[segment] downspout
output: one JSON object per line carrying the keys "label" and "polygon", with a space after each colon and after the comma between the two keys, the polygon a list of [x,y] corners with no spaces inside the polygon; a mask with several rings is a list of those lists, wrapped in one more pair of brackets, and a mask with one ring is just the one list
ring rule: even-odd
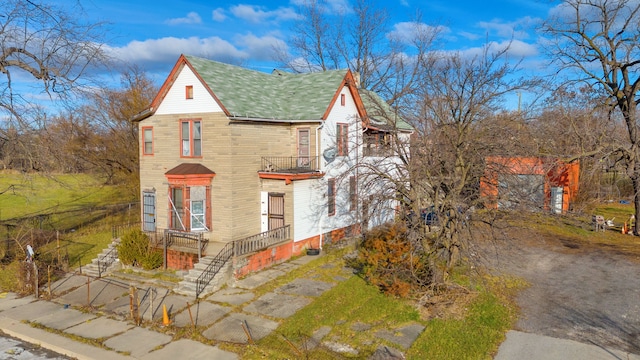
{"label": "downspout", "polygon": [[[315,129],[316,145],[316,155],[318,159],[318,170],[322,170],[321,166],[319,165],[322,164],[323,159],[320,154],[320,140],[319,135],[324,125],[324,121]],[[318,224],[318,230],[320,235],[319,242],[319,249],[322,250],[323,238],[323,229],[322,225],[323,215],[321,215],[320,220]]]}

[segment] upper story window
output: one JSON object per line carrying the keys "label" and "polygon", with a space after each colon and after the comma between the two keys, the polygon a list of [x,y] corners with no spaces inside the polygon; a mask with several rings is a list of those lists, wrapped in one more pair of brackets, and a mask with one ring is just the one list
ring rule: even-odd
{"label": "upper story window", "polygon": [[392,155],[393,149],[393,139],[391,134],[382,132],[366,132],[363,137],[363,152],[364,156],[380,157]]}
{"label": "upper story window", "polygon": [[185,95],[186,99],[193,99],[193,86],[191,85],[187,85],[185,88]]}
{"label": "upper story window", "polygon": [[349,193],[350,207],[350,211],[356,210],[357,206],[357,191],[356,187],[357,185],[355,176],[350,176],[349,181]]}
{"label": "upper story window", "polygon": [[337,156],[347,156],[348,152],[348,124],[338,123],[336,129],[336,134]]}
{"label": "upper story window", "polygon": [[201,124],[201,120],[182,120],[180,134],[181,132],[181,157],[198,157],[202,156],[202,145]]}
{"label": "upper story window", "polygon": [[154,151],[153,146],[153,128],[151,127],[143,127],[142,130],[143,151],[143,155],[152,155]]}
{"label": "upper story window", "polygon": [[328,215],[330,216],[335,215],[336,211],[336,183],[334,178],[330,178],[327,182],[328,186],[327,194],[328,202]]}
{"label": "upper story window", "polygon": [[345,106],[346,102],[346,98],[345,94],[341,94],[341,106]]}

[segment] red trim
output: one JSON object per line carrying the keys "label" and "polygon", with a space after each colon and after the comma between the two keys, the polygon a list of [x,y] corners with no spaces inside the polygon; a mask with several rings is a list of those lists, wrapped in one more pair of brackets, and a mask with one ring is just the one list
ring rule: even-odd
{"label": "red trim", "polygon": [[183,67],[188,66],[200,82],[205,88],[225,113],[228,117],[230,115],[229,111],[224,106],[198,73],[188,61],[182,53],[161,87],[156,96],[151,103],[150,107],[146,110],[150,112],[138,120],[140,121],[152,115],[156,112],[159,105],[165,98],[169,90],[173,85]]}
{"label": "red trim", "polygon": [[341,106],[345,106],[346,102],[346,98],[345,94],[341,94],[340,99],[341,97]]}
{"label": "red trim", "polygon": [[263,179],[285,180],[285,184],[288,185],[292,183],[293,181],[310,179],[323,177],[325,174],[320,172],[310,173],[293,174],[289,173],[284,173],[262,172],[258,172],[259,177]]}
{"label": "red trim", "polygon": [[333,107],[337,102],[338,96],[342,94],[342,89],[346,86],[349,90],[355,103],[357,109],[360,117],[360,119],[366,119],[366,112],[363,104],[356,87],[354,78],[352,72],[348,70],[344,78],[340,84],[333,97],[324,114],[323,115],[322,119],[326,120],[328,117]]}
{"label": "red trim", "polygon": [[200,174],[178,175],[165,175],[170,185],[174,185],[205,186],[209,186],[212,180],[215,176],[215,174]]}
{"label": "red trim", "polygon": [[185,99],[193,99],[194,96],[193,91],[193,85],[188,85],[186,86],[185,87]]}

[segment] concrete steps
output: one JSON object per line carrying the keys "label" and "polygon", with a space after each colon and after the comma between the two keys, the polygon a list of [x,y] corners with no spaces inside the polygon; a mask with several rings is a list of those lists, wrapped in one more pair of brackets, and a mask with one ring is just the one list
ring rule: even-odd
{"label": "concrete steps", "polygon": [[[184,276],[182,281],[178,283],[178,287],[173,290],[177,293],[188,296],[196,297],[197,280],[208,267],[211,263],[218,260],[215,259],[218,254],[219,250],[216,252],[211,252],[212,248],[210,245],[207,250],[211,253],[216,255],[202,257],[198,263]],[[219,289],[232,278],[232,261],[227,261],[224,263],[218,263],[222,266],[220,270],[206,287],[200,295],[200,296],[209,294]],[[222,246],[213,247],[213,249],[222,249],[224,245],[223,243]]]}
{"label": "concrete steps", "polygon": [[[102,251],[92,262],[81,267],[81,274],[97,278],[101,277],[108,273],[112,272],[120,268],[120,263],[119,261],[116,246],[120,243],[120,239],[115,239],[108,247],[102,250]],[[107,268],[100,271],[99,267],[99,263],[101,262],[109,261],[111,258],[113,262]]]}

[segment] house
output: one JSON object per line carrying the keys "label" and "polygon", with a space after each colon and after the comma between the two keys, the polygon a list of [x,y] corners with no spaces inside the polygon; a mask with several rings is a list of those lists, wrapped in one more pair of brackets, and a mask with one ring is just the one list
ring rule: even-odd
{"label": "house", "polygon": [[[358,164],[387,156],[391,130],[400,133],[402,139],[408,138],[412,128],[400,120],[390,125],[373,106],[379,98],[358,88],[358,77],[348,70],[295,74],[277,70],[267,73],[182,54],[149,108],[134,119],[139,124],[140,144],[140,186],[142,193],[143,230],[149,232],[174,231],[189,234],[198,234],[208,240],[207,255],[232,242],[242,243],[248,257],[236,267],[236,276],[301,253],[304,249],[321,247],[326,243],[360,231],[363,223],[370,227],[393,219],[395,205],[391,199],[378,207],[374,219],[370,216],[372,209],[368,202],[375,193],[364,193]],[[191,268],[196,259],[184,257],[169,265],[175,268]],[[368,105],[377,116],[367,116]]]}
{"label": "house", "polygon": [[533,210],[544,210],[556,213],[564,213],[570,210],[578,192],[579,162],[567,163],[555,158],[535,157],[487,157],[485,171],[480,186],[480,191],[483,198],[485,207],[496,209],[506,209],[521,208]]}

